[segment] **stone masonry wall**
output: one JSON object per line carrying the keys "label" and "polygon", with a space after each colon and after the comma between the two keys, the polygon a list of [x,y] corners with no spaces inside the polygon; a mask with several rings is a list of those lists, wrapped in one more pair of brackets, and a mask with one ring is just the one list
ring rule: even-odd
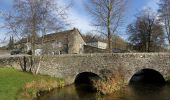
{"label": "stone masonry wall", "polygon": [[[76,77],[79,73],[86,72],[92,72],[97,74],[100,76],[102,76],[101,70],[110,70],[110,71],[114,70],[119,67],[124,69],[125,71],[125,75],[126,80],[127,84],[128,82],[133,75],[138,71],[142,69],[148,68],[153,69],[161,73],[164,77],[165,78],[170,78],[170,54],[168,53],[117,53],[113,54],[90,54],[74,55],[70,55],[50,56],[44,56],[40,62],[40,68],[39,72],[40,74],[49,75],[55,77],[63,78],[66,80],[67,84],[69,84],[73,83]],[[11,66],[18,69],[23,69],[23,66],[26,66],[27,70],[30,68],[30,57],[27,57],[19,56],[17,57],[10,57],[0,58],[0,66]],[[38,63],[34,65],[38,66]]]}
{"label": "stone masonry wall", "polygon": [[21,70],[29,71],[29,70],[31,66],[30,63],[31,65],[31,56],[27,55],[16,55],[12,56],[8,56],[0,57],[0,67],[2,68],[3,67],[7,67],[16,69]]}
{"label": "stone masonry wall", "polygon": [[133,75],[138,71],[142,69],[148,68],[153,69],[161,73],[164,77],[165,78],[170,77],[170,54],[166,53],[120,53],[122,54],[117,53],[115,54],[96,54],[76,55],[67,55],[55,56],[51,57],[51,56],[46,57],[45,56],[41,62],[41,67],[39,73],[41,74],[45,74],[50,75],[56,77],[64,78],[68,83],[70,83],[74,82],[75,77],[80,73],[85,72],[92,72],[97,74],[102,77],[101,70],[109,70],[111,71],[119,67],[123,68],[125,71],[126,81],[128,82]]}

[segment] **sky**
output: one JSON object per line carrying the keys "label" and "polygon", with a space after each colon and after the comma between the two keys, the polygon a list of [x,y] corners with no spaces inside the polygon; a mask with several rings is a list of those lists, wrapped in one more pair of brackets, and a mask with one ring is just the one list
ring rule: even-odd
{"label": "sky", "polygon": [[[91,24],[92,19],[91,17],[86,10],[84,6],[84,2],[86,2],[89,0],[73,0],[73,4],[68,13],[68,19],[71,24],[71,25],[68,29],[74,28],[74,27],[79,29],[81,33],[86,33],[91,31],[95,29],[94,28]],[[131,22],[135,20],[135,15],[139,13],[141,10],[149,7],[156,11],[157,11],[158,7],[158,4],[159,0],[128,0],[127,4],[128,6],[126,10],[124,21],[124,25],[122,26],[121,27],[118,32],[121,37],[125,39],[127,39],[128,38],[126,34],[126,26],[131,23]],[[2,11],[7,11],[11,8],[12,2],[12,0],[0,0],[0,11]],[[6,36],[6,35],[2,33],[5,33],[5,30],[0,29],[0,45],[2,45],[2,42],[1,42]],[[60,0],[61,2],[62,3],[66,3],[66,5],[68,1],[66,0]],[[1,17],[0,17],[0,27],[3,23],[3,19],[2,21]],[[1,16],[1,12],[0,13],[0,15]]]}
{"label": "sky", "polygon": [[[71,7],[70,17],[72,20],[73,18],[76,24],[73,24],[72,27],[76,27],[81,31],[84,33],[89,32],[91,30],[93,30],[93,28],[91,24],[91,17],[88,13],[84,7],[83,1],[84,2],[88,0],[74,0],[74,4],[72,8]],[[120,30],[120,34],[126,35],[125,34],[126,26],[130,23],[135,19],[135,15],[141,11],[142,9],[151,8],[156,11],[157,11],[158,7],[158,4],[159,0],[128,0],[128,4],[127,4],[128,6],[126,10],[126,12],[124,20],[124,24]]]}

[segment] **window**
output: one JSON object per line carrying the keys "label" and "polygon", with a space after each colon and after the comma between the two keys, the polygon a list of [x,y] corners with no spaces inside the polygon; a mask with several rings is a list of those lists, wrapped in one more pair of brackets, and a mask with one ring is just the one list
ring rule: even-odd
{"label": "window", "polygon": [[58,42],[58,47],[62,47],[62,42]]}

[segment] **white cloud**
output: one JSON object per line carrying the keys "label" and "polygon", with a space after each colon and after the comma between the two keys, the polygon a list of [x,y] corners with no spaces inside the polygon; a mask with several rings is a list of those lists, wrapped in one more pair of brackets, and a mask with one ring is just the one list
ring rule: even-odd
{"label": "white cloud", "polygon": [[88,32],[92,30],[93,30],[93,28],[90,24],[90,20],[86,17],[82,16],[79,14],[78,14],[73,10],[71,10],[69,16],[70,22],[72,23],[71,27],[73,28],[73,27],[77,28],[84,33]]}
{"label": "white cloud", "polygon": [[[73,28],[74,28],[74,27],[79,29],[81,32],[85,33],[90,31],[94,29],[93,28],[90,24],[91,19],[87,16],[89,15],[85,15],[85,11],[83,9],[83,5],[82,0],[76,1],[78,0],[72,2],[74,3],[73,8],[72,6],[68,13],[68,19],[71,24],[71,26],[69,27]],[[62,5],[67,2],[65,1],[61,1],[60,2]],[[80,7],[77,7],[78,6]]]}

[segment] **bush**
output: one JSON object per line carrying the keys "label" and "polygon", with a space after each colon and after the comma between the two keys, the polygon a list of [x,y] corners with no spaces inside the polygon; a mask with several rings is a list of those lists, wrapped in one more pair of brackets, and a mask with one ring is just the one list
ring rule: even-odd
{"label": "bush", "polygon": [[124,71],[123,67],[117,67],[117,69],[115,69],[112,71],[112,75],[106,79],[104,80],[100,80],[95,82],[95,84],[94,84],[97,89],[98,92],[102,94],[109,94],[122,89],[125,85],[125,69]]}

